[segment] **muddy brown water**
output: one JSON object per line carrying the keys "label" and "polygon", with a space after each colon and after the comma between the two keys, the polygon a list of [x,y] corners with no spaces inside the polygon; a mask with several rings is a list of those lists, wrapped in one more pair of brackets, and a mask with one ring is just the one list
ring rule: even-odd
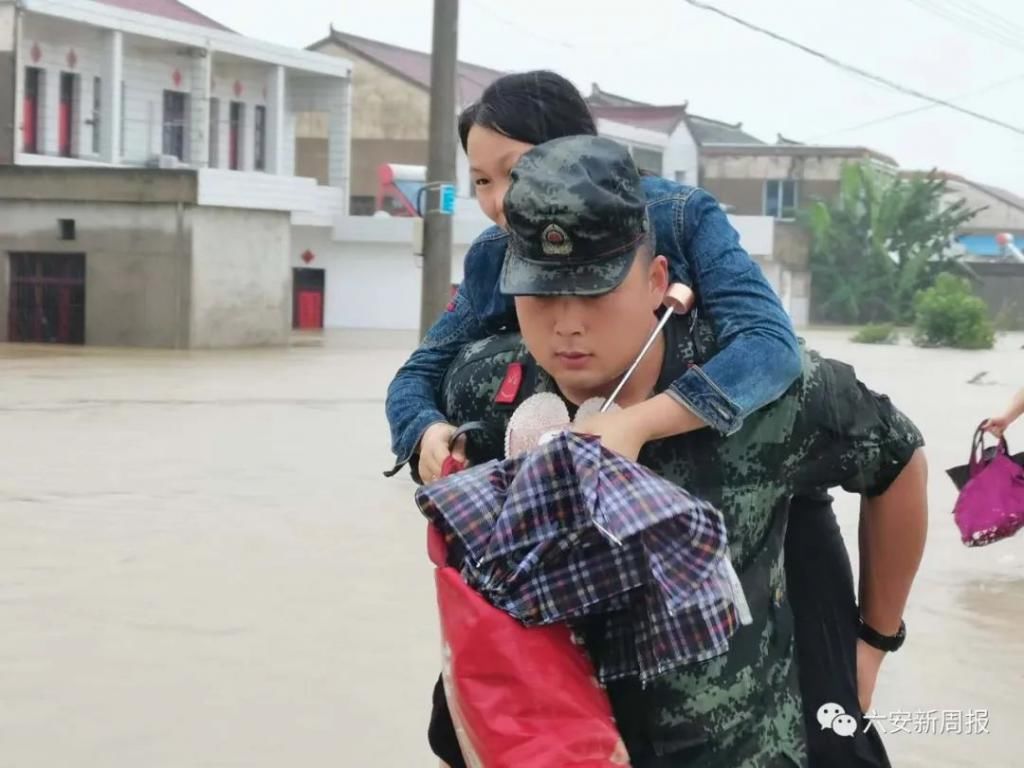
{"label": "muddy brown water", "polygon": [[[380,476],[391,460],[382,403],[385,387],[412,344],[405,334],[331,333],[319,342],[275,350],[182,353],[0,346],[0,729],[0,768],[351,766],[432,766],[423,734],[439,655],[423,524],[411,502],[411,481]],[[929,444],[931,520],[929,545],[908,613],[909,638],[905,649],[885,662],[875,704],[895,766],[1021,767],[1020,720],[1024,710],[1024,536],[982,550],[964,549],[948,516],[956,493],[941,470],[966,459],[972,429],[982,417],[1002,407],[1014,387],[1024,386],[1024,336],[1003,337],[994,351],[974,353],[853,345],[838,331],[807,333],[811,345],[856,365],[863,380],[888,394],[921,425]],[[856,498],[840,494],[837,502],[849,546],[856,547]],[[1024,445],[1024,425],[1008,436]],[[982,386],[966,383],[985,370]]]}

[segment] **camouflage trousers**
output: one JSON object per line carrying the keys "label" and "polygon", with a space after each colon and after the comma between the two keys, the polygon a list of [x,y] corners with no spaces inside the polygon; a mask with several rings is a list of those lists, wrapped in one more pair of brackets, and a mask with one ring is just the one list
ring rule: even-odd
{"label": "camouflage trousers", "polygon": [[619,729],[630,752],[633,768],[807,768],[806,739],[794,647],[794,623],[787,595],[782,548],[787,514],[779,512],[760,554],[740,573],[754,621],[736,632],[725,655],[697,664],[689,665],[642,686],[635,680],[614,683],[607,687]]}

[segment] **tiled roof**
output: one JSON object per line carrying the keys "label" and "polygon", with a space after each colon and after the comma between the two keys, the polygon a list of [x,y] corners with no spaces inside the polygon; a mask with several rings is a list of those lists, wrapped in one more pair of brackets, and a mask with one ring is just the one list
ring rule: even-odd
{"label": "tiled roof", "polygon": [[1024,197],[1003,188],[985,184],[974,183],[974,185],[989,193],[994,197],[1012,206],[1024,211]]}
{"label": "tiled roof", "polygon": [[[326,44],[333,42],[371,60],[396,74],[426,89],[430,88],[431,66],[430,54],[337,31],[332,28],[328,37],[310,46],[310,50],[318,50]],[[457,68],[458,99],[461,106],[465,106],[478,99],[487,85],[506,73],[459,61]]]}
{"label": "tiled roof", "polygon": [[897,169],[899,165],[894,158],[869,148],[856,146],[834,146],[791,144],[739,143],[727,144],[723,143],[702,146],[702,153],[706,156],[774,156],[797,157],[825,157],[849,159],[872,160]]}
{"label": "tiled roof", "polygon": [[601,90],[597,83],[593,83],[587,101],[595,115],[610,120],[665,133],[671,133],[681,120],[686,120],[697,144],[764,144],[761,140],[743,131],[741,123],[731,124],[689,113],[687,103],[665,106],[654,105]]}
{"label": "tiled roof", "polygon": [[731,124],[693,114],[687,116],[691,130],[697,143],[702,146],[717,144],[738,144],[761,145],[766,143],[741,129],[742,123]]}
{"label": "tiled roof", "polygon": [[177,0],[96,0],[103,4],[123,9],[147,14],[185,23],[231,32],[232,30]]}
{"label": "tiled roof", "polygon": [[914,170],[907,170],[900,174],[905,177],[927,176],[931,173],[946,181],[960,183],[974,188],[1024,212],[1024,197],[1001,187],[976,182],[960,175],[943,171],[930,172]]}

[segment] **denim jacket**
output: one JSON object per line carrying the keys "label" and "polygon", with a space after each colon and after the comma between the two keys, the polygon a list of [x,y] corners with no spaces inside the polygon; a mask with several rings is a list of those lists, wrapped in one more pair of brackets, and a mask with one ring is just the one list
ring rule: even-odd
{"label": "denim jacket", "polygon": [[[693,365],[674,382],[667,392],[718,432],[728,435],[739,429],[746,415],[779,398],[799,375],[801,369],[799,345],[789,317],[759,267],[739,244],[739,236],[716,201],[708,192],[650,175],[642,179],[657,252],[667,257],[672,281],[690,285],[697,297],[696,309],[712,326],[719,351],[702,366]],[[386,413],[391,429],[392,448],[401,466],[412,457],[426,428],[446,419],[438,408],[438,390],[450,363],[465,344],[517,326],[513,300],[499,292],[499,279],[507,243],[507,233],[493,226],[478,237],[465,257],[463,282],[446,311],[430,329],[421,344],[396,374],[387,391]]]}

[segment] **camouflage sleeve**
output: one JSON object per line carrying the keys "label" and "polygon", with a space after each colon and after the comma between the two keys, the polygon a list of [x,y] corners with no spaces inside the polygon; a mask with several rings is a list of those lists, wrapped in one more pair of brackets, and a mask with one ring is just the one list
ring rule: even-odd
{"label": "camouflage sleeve", "polygon": [[794,457],[794,492],[799,495],[821,488],[840,486],[849,492],[872,497],[884,493],[924,442],[918,428],[883,395],[874,392],[858,379],[852,367],[839,361],[824,359],[812,352],[806,358],[802,411],[795,428],[799,449]]}

